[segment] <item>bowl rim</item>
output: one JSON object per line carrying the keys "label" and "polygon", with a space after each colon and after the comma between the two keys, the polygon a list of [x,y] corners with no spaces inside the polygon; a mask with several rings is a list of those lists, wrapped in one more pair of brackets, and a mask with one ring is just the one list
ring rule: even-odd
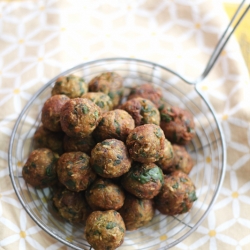
{"label": "bowl rim", "polygon": [[[17,196],[23,207],[36,224],[51,236],[60,242],[74,249],[83,249],[77,246],[55,234],[38,221],[34,215],[30,212],[21,196],[18,191],[18,188],[15,182],[15,177],[12,168],[11,164],[12,150],[15,135],[20,122],[24,114],[37,97],[39,95],[47,88],[53,83],[61,76],[66,75],[72,71],[82,68],[86,66],[103,62],[118,61],[127,61],[146,64],[154,67],[158,67],[163,70],[170,72],[174,74],[172,70],[157,63],[143,59],[123,57],[110,57],[88,61],[77,65],[60,73],[56,76],[51,79],[45,84],[37,91],[33,95],[29,101],[26,104],[20,113],[16,121],[10,137],[8,152],[8,161],[9,175],[15,192]],[[222,185],[224,180],[226,169],[226,160],[227,156],[226,151],[226,145],[225,138],[222,127],[217,117],[214,109],[207,98],[203,95],[198,86],[201,82],[197,83],[199,84],[194,84],[194,89],[203,100],[212,114],[219,132],[222,148],[222,168],[220,173],[220,177],[212,199],[207,208],[200,218],[196,223],[189,231],[179,238],[173,242],[169,243],[166,247],[169,248],[174,246],[182,241],[194,232],[207,216],[214,204],[219,194]],[[179,79],[183,80],[182,78]]]}

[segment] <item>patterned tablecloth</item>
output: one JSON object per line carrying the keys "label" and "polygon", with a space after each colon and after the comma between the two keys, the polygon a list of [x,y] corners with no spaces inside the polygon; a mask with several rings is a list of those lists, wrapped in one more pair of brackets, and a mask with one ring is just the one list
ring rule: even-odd
{"label": "patterned tablecloth", "polygon": [[[12,129],[19,114],[27,102],[38,89],[50,79],[65,69],[86,61],[107,57],[129,57],[149,60],[172,68],[189,77],[197,77],[202,71],[215,45],[228,22],[228,18],[219,0],[122,0],[118,1],[106,0],[84,1],[80,0],[70,1],[49,0],[27,1],[0,1],[0,10],[0,248],[8,250],[17,249],[68,249],[37,226],[22,207],[13,189],[9,176],[7,158],[9,141]],[[249,213],[250,197],[250,136],[249,115],[250,97],[248,71],[236,39],[232,38],[222,53],[212,71],[200,87],[213,105],[224,130],[227,146],[227,163],[225,180],[216,203],[207,217],[193,234],[177,245],[173,249],[250,249],[250,217]]]}

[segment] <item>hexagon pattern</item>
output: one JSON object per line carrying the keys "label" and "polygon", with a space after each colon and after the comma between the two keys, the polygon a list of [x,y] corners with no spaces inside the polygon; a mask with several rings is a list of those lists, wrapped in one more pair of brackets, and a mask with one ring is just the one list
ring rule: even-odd
{"label": "hexagon pattern", "polygon": [[[16,196],[9,177],[7,160],[9,139],[16,120],[23,107],[36,91],[50,79],[62,71],[83,62],[106,57],[128,57],[149,60],[171,68],[190,79],[196,79],[202,72],[219,38],[229,21],[220,2],[213,0],[123,0],[118,1],[106,0],[88,1],[84,0],[66,1],[52,0],[24,1],[0,1],[0,7],[0,136],[1,140],[0,153],[0,247],[7,250],[16,249],[45,249],[49,250],[69,249],[45,233],[27,215]],[[227,163],[225,180],[218,198],[212,210],[207,217],[193,234],[177,245],[172,249],[250,249],[250,219],[249,215],[250,195],[250,155],[249,76],[237,42],[233,37],[224,49],[212,71],[199,87],[203,93],[211,102],[222,125],[227,143]],[[161,240],[165,240],[168,235],[156,235]]]}

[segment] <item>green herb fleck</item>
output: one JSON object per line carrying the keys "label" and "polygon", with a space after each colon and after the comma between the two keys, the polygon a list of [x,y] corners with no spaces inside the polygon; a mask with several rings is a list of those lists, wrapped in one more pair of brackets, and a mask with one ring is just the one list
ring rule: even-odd
{"label": "green herb fleck", "polygon": [[96,229],[93,233],[93,235],[101,236],[100,235],[102,234],[97,230]]}
{"label": "green herb fleck", "polygon": [[135,133],[133,134],[132,135],[132,139],[137,140],[137,138],[138,138],[136,133]]}
{"label": "green herb fleck", "polygon": [[123,156],[121,155],[117,155],[117,158],[121,160],[123,159]]}
{"label": "green herb fleck", "polygon": [[106,226],[106,229],[112,229],[117,226],[117,223],[115,222],[108,222]]}
{"label": "green herb fleck", "polygon": [[89,112],[89,108],[85,105],[83,105],[82,110],[82,111],[84,114],[88,114]]}
{"label": "green herb fleck", "polygon": [[115,166],[119,165],[121,162],[121,160],[115,160],[113,164]]}
{"label": "green herb fleck", "polygon": [[102,214],[100,214],[99,216],[98,214],[97,220],[100,221],[102,217]]}
{"label": "green herb fleck", "polygon": [[79,80],[80,94],[81,95],[85,93],[85,90],[83,86],[85,84],[84,81],[83,79],[83,82],[80,78]]}
{"label": "green herb fleck", "polygon": [[102,141],[101,144],[104,145],[110,145],[110,142],[106,141]]}
{"label": "green herb fleck", "polygon": [[31,166],[32,168],[36,168],[36,164],[33,162],[32,161]]}
{"label": "green herb fleck", "polygon": [[74,216],[78,215],[77,214],[76,211],[71,208],[68,209],[68,213],[69,213]]}
{"label": "green herb fleck", "polygon": [[185,202],[184,202],[181,204],[183,208],[182,211],[182,213],[184,213],[188,211],[188,208]]}
{"label": "green herb fleck", "polygon": [[147,183],[151,181],[155,182],[159,180],[160,180],[161,184],[163,181],[163,174],[160,168],[158,167],[156,167],[151,169],[142,171],[142,173],[138,174],[140,175],[133,173],[131,177],[136,180],[143,184]]}
{"label": "green herb fleck", "polygon": [[194,191],[192,191],[192,192],[188,194],[188,197],[191,202],[193,202],[197,200],[196,192]]}
{"label": "green herb fleck", "polygon": [[108,94],[111,99],[114,100],[115,94],[113,92],[109,92]]}
{"label": "green herb fleck", "polygon": [[88,165],[86,166],[87,165],[82,165],[80,168],[80,170],[83,170],[88,169]]}
{"label": "green herb fleck", "polygon": [[141,107],[141,109],[140,113],[143,113],[141,114],[151,112],[152,108],[152,107],[153,106],[149,105],[145,107]]}
{"label": "green herb fleck", "polygon": [[86,162],[86,158],[84,156],[80,156],[79,159],[79,161],[80,159],[82,163]]}
{"label": "green herb fleck", "polygon": [[103,174],[103,168],[102,168],[98,165],[94,164],[93,166],[93,170],[94,169],[96,173],[101,174]]}
{"label": "green herb fleck", "polygon": [[156,110],[153,110],[151,111],[149,116],[151,116],[152,118],[152,116],[156,115]]}
{"label": "green herb fleck", "polygon": [[165,105],[163,104],[162,103],[158,109],[160,111],[162,111],[164,109]]}
{"label": "green herb fleck", "polygon": [[51,165],[50,163],[46,169],[46,175],[50,176],[53,175],[53,167],[52,162]]}
{"label": "green herb fleck", "polygon": [[194,130],[188,126],[187,128],[187,132],[192,133],[194,133]]}
{"label": "green herb fleck", "polygon": [[138,202],[141,207],[144,208],[144,204],[142,199],[138,199]]}
{"label": "green herb fleck", "polygon": [[181,177],[180,180],[181,182],[185,183],[189,180],[188,179]]}
{"label": "green herb fleck", "polygon": [[99,114],[98,111],[96,111],[95,110],[94,115],[97,120],[99,118]]}
{"label": "green herb fleck", "polygon": [[62,85],[63,82],[62,81],[58,81],[57,83],[56,81],[56,85],[60,85],[58,86]]}
{"label": "green herb fleck", "polygon": [[98,106],[101,108],[104,108],[104,102],[102,101],[97,101],[96,104]]}
{"label": "green herb fleck", "polygon": [[154,132],[157,137],[160,138],[161,138],[163,134],[160,128],[158,128],[156,132]]}
{"label": "green herb fleck", "polygon": [[147,153],[143,151],[140,151],[140,157],[145,158],[147,158]]}
{"label": "green herb fleck", "polygon": [[178,189],[179,185],[179,183],[177,182],[172,186],[174,189]]}
{"label": "green herb fleck", "polygon": [[76,183],[72,180],[70,179],[68,180],[64,183],[66,187],[68,187],[70,189],[75,189],[76,187]]}
{"label": "green herb fleck", "polygon": [[166,114],[161,114],[161,120],[166,122],[170,122],[172,119],[170,115]]}
{"label": "green herb fleck", "polygon": [[120,125],[115,119],[114,121],[114,125],[116,129],[116,132],[119,136],[120,135],[121,131]]}

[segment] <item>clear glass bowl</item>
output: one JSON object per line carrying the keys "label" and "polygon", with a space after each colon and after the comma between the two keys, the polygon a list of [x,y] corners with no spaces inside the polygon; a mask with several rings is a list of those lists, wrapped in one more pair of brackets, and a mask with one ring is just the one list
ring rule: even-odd
{"label": "clear glass bowl", "polygon": [[220,188],[222,184],[225,172],[225,163],[226,155],[224,138],[222,131],[215,114],[211,106],[201,93],[197,85],[188,84],[178,78],[167,69],[160,65],[150,62],[141,60],[125,58],[109,58],[81,64],[57,76],[46,84],[36,93],[24,108],[17,120],[11,137],[9,151],[9,166],[10,176],[16,193],[20,201],[27,212],[36,223],[44,230],[59,241],[75,249],[89,249],[91,248],[84,238],[84,229],[82,225],[72,225],[56,216],[53,212],[49,188],[41,190],[35,189],[25,183],[22,176],[22,169],[19,164],[24,164],[28,156],[32,149],[32,140],[34,133],[41,123],[40,120],[42,107],[46,99],[50,97],[52,87],[56,79],[61,75],[76,74],[84,77],[87,82],[95,76],[103,72],[110,71],[114,71],[124,77],[124,85],[128,88],[132,86],[139,85],[146,82],[150,82],[161,89],[165,99],[169,103],[188,110],[193,114],[196,127],[194,140],[186,147],[195,162],[195,166],[191,172],[190,176],[196,186],[198,199],[194,204],[190,212],[176,216],[165,216],[157,212],[150,224],[138,230],[126,233],[124,242],[119,249],[167,249],[179,243],[193,232],[203,220],[211,208],[218,194]]}

